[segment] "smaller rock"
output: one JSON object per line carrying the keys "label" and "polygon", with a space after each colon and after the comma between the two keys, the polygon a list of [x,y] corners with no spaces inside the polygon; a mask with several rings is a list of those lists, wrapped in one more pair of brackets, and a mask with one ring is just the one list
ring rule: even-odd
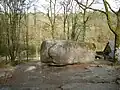
{"label": "smaller rock", "polygon": [[120,85],[120,80],[117,80],[116,83]]}
{"label": "smaller rock", "polygon": [[36,69],[36,67],[35,66],[32,66],[28,67],[25,71],[25,72],[30,71]]}
{"label": "smaller rock", "polygon": [[116,79],[116,83],[120,85],[120,77],[117,77]]}
{"label": "smaller rock", "polygon": [[5,76],[5,74],[7,73],[4,72],[0,73],[0,78]]}

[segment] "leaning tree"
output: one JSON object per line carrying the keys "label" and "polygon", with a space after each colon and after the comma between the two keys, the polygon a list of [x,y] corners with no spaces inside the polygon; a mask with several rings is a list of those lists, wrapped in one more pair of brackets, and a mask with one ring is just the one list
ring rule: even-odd
{"label": "leaning tree", "polygon": [[[107,25],[108,23],[109,28],[113,33],[115,35],[115,39],[114,52],[114,62],[117,62],[118,60],[118,50],[120,47],[120,5],[118,11],[113,10],[111,5],[109,4],[107,0],[102,0],[103,2],[103,3],[105,10],[96,9],[91,7],[88,7],[82,3],[77,0],[74,0],[78,3],[76,4],[79,4],[79,6],[86,7],[87,9],[91,9],[91,10],[100,12],[104,14],[105,14],[107,21]],[[113,25],[112,21],[112,17],[111,14],[112,13],[116,16],[117,20],[116,21],[116,25]],[[115,0],[113,1],[118,1],[119,4],[119,0]],[[99,3],[98,1],[97,3]]]}

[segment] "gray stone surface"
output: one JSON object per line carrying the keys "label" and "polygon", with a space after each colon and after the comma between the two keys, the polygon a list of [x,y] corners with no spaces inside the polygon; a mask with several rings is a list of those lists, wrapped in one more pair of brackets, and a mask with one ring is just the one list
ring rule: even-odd
{"label": "gray stone surface", "polygon": [[83,63],[88,63],[94,61],[95,57],[95,48],[94,44],[86,43],[81,42],[81,43],[76,42],[72,41],[60,40],[53,41],[53,40],[51,41],[43,41],[43,43],[42,43],[40,52],[41,58],[41,62],[46,63],[48,63],[54,65],[54,64],[57,65],[66,65],[70,64]]}
{"label": "gray stone surface", "polygon": [[20,65],[16,67],[11,78],[5,83],[0,85],[0,90],[120,90],[120,86],[116,81],[116,79],[120,73],[120,68],[116,69],[114,67],[106,65],[99,65],[89,64],[73,65],[62,67],[50,67],[45,65],[37,64],[40,62],[30,62],[32,63],[24,64]]}
{"label": "gray stone surface", "polygon": [[119,88],[116,84],[102,83],[95,84],[91,83],[85,83],[87,84],[81,83],[69,83],[71,84],[67,84],[63,86],[62,87],[63,90],[119,90]]}
{"label": "gray stone surface", "polygon": [[109,56],[113,58],[114,56],[114,52],[115,48],[114,50],[115,42],[114,40],[109,40],[109,44],[111,51],[109,54]]}

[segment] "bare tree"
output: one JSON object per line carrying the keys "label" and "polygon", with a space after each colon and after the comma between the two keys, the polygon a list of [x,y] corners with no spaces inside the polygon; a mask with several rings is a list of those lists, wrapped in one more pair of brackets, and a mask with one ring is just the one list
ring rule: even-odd
{"label": "bare tree", "polygon": [[[63,26],[64,36],[66,37],[67,34],[67,39],[71,39],[70,38],[73,40],[77,40],[76,41],[78,40],[81,33],[82,36],[80,38],[82,38],[82,41],[85,41],[86,31],[87,23],[89,20],[91,15],[88,15],[87,10],[88,9],[84,7],[79,5],[73,0],[63,0],[65,1],[61,2],[62,8],[63,6]],[[81,4],[82,2],[85,3],[85,5],[89,7],[93,4],[94,0],[90,3],[88,3],[88,0],[85,2],[83,2],[85,0],[81,0]],[[81,20],[80,15],[82,15],[82,23]],[[72,29],[71,27],[72,25]],[[81,28],[82,26],[82,30]]]}
{"label": "bare tree", "polygon": [[56,0],[49,0],[49,8],[47,9],[48,11],[47,15],[49,19],[51,28],[52,33],[51,31],[52,37],[54,39],[55,26],[56,20]]}
{"label": "bare tree", "polygon": [[68,14],[70,10],[70,5],[71,7],[70,3],[71,5],[71,0],[65,0],[59,3],[62,5],[63,9],[63,29],[65,39],[66,37],[66,24],[68,24],[67,27],[68,27],[67,30],[67,39],[69,39],[69,22],[68,18],[69,14]]}
{"label": "bare tree", "polygon": [[83,37],[82,35],[82,41],[85,41],[86,31],[87,23],[90,17],[90,15],[85,15],[87,14],[87,7],[88,7],[90,7],[93,3],[95,0],[94,0],[90,3],[89,4],[89,0],[84,1],[86,0],[81,0],[81,4],[82,2],[85,3],[85,6],[88,6],[86,7],[84,7],[80,5],[79,6],[82,10],[83,24],[83,35],[82,33]]}
{"label": "bare tree", "polygon": [[[80,5],[78,6],[82,6],[88,9],[95,10],[93,11],[98,11],[106,15],[107,21],[107,25],[108,23],[109,28],[113,33],[115,36],[115,45],[114,49],[115,47],[114,54],[114,62],[117,62],[118,58],[118,56],[116,54],[116,50],[118,50],[120,46],[120,6],[119,9],[117,12],[113,10],[109,3],[105,0],[102,0],[105,8],[105,11],[102,10],[89,7],[81,3],[77,0],[74,0]],[[117,20],[116,21],[116,25],[113,26],[112,23],[111,13],[112,13],[116,16]],[[109,10],[110,8],[110,12]]]}
{"label": "bare tree", "polygon": [[9,51],[9,55],[12,63],[13,62],[14,62],[16,57],[18,53],[19,47],[20,31],[19,27],[20,29],[19,25],[20,27],[20,21],[22,17],[22,10],[24,6],[24,0],[14,1],[15,0],[8,1],[10,0],[2,0],[1,3],[3,9],[4,9],[3,11],[7,21],[6,20],[7,25],[6,32],[7,30],[6,34],[7,32],[7,46]]}
{"label": "bare tree", "polygon": [[[76,8],[77,8],[78,5],[76,4],[75,3],[74,0],[66,0],[62,2],[61,3],[61,4],[63,8],[63,30],[65,38],[66,39],[77,40],[74,38],[76,38],[78,30],[78,23],[79,19],[78,21],[79,17],[77,16],[79,16]],[[75,8],[74,4],[75,5],[77,6]]]}
{"label": "bare tree", "polygon": [[1,11],[5,17],[4,19],[5,23],[4,25],[7,27],[5,28],[6,34],[6,38],[7,42],[6,43],[8,51],[9,56],[12,64],[15,64],[15,60],[19,53],[18,53],[20,49],[20,38],[21,26],[21,22],[26,13],[25,14],[26,9],[25,11],[26,7],[26,4],[29,4],[25,2],[27,1],[25,0],[0,0],[1,3],[0,4]]}
{"label": "bare tree", "polygon": [[29,36],[29,31],[28,27],[29,25],[28,26],[29,18],[28,9],[27,7],[26,13],[24,19],[25,17],[25,22],[26,30],[25,34],[26,32],[25,36],[26,40],[25,39],[26,43],[25,41],[26,51],[26,56],[28,62],[29,55],[28,52],[29,54],[29,39],[28,34]]}

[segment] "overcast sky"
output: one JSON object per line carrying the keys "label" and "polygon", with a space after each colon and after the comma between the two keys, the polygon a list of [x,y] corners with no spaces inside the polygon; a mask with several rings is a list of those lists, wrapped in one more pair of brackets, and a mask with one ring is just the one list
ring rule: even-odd
{"label": "overcast sky", "polygon": [[[46,12],[45,8],[49,5],[48,4],[45,0],[37,0],[37,2],[33,3],[36,5],[37,11]],[[118,7],[120,7],[120,0],[116,0],[118,1],[116,3],[115,0],[108,0],[109,3],[114,10],[118,10]],[[103,7],[102,0],[96,0],[101,2],[101,4],[93,4],[92,6],[93,8],[102,9]],[[29,10],[32,12],[35,10],[32,8]],[[57,0],[59,1],[61,0]],[[43,7],[44,5],[44,9]],[[63,1],[64,1],[65,0],[63,0]]]}

